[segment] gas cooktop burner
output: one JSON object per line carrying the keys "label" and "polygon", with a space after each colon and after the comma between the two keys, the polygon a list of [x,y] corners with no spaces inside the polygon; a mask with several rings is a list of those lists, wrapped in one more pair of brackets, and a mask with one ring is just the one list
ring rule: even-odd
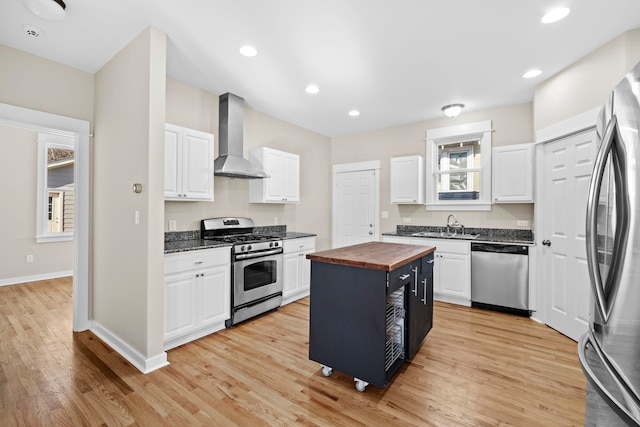
{"label": "gas cooktop burner", "polygon": [[263,234],[244,234],[242,235],[214,236],[207,236],[203,239],[208,240],[212,240],[235,244],[238,243],[249,243],[253,242],[268,241],[278,240],[282,239],[278,236]]}

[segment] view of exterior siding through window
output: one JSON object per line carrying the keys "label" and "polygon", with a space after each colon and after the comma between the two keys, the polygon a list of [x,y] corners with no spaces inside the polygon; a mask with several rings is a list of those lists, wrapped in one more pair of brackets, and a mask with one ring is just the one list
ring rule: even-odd
{"label": "view of exterior siding through window", "polygon": [[438,145],[438,200],[475,200],[479,199],[480,189],[480,181],[481,153],[479,140],[462,142],[448,143]]}
{"label": "view of exterior siding through window", "polygon": [[47,232],[51,233],[62,232],[73,232],[74,226],[74,149],[48,147],[47,152],[47,187],[48,195],[47,218]]}

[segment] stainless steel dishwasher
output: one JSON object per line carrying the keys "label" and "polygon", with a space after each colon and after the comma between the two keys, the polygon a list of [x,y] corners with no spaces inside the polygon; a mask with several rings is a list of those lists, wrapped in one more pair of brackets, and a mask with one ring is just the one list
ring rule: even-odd
{"label": "stainless steel dishwasher", "polygon": [[528,262],[528,247],[523,245],[480,243],[471,243],[471,296],[472,306],[486,308],[528,316],[532,313],[529,309]]}

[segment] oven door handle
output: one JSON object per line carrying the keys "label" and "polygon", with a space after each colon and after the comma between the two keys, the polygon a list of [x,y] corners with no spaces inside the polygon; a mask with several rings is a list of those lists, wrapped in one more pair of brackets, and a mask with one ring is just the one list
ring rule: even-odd
{"label": "oven door handle", "polygon": [[277,249],[271,250],[266,251],[235,255],[235,259],[238,260],[243,260],[255,258],[262,257],[270,255],[279,254],[283,252],[281,247]]}

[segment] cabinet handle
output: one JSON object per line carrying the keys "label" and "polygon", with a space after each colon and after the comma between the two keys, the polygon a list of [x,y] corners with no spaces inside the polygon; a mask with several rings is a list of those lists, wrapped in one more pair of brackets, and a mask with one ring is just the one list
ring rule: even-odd
{"label": "cabinet handle", "polygon": [[411,274],[406,273],[408,274],[405,274],[401,276],[400,275],[400,280],[403,281],[407,279],[410,275]]}
{"label": "cabinet handle", "polygon": [[412,270],[414,273],[414,287],[413,292],[417,297],[418,281],[418,267],[414,267],[416,268],[412,268]]}
{"label": "cabinet handle", "polygon": [[198,264],[196,265],[201,264],[204,262],[202,261],[196,261],[195,264]]}
{"label": "cabinet handle", "polygon": [[427,260],[427,263],[430,264],[434,263],[434,259],[431,259]]}
{"label": "cabinet handle", "polygon": [[425,304],[423,305],[427,305],[427,280],[425,277],[422,282],[424,286],[424,298],[420,300]]}

